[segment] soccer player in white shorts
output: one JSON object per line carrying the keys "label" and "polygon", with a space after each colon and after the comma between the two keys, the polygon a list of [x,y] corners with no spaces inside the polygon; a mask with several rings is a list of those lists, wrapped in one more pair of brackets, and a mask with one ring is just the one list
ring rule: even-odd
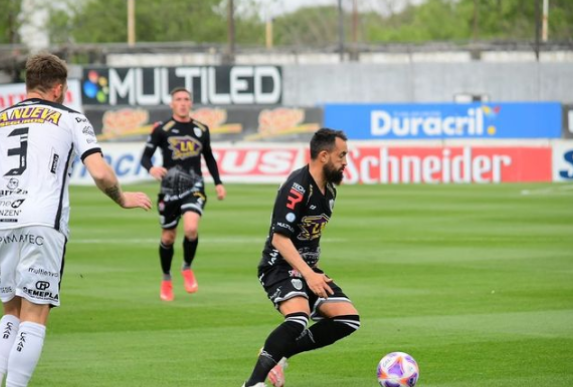
{"label": "soccer player in white shorts", "polygon": [[0,230],[0,257],[4,257],[0,262],[0,300],[4,303],[8,302],[16,296],[25,298],[36,304],[60,306],[59,290],[63,267],[63,260],[66,243],[66,237],[55,229],[44,226],[29,226],[16,229],[6,230]]}
{"label": "soccer player in white shorts", "polygon": [[26,387],[39,360],[45,336],[47,319],[51,308],[60,305],[60,284],[63,273],[65,248],[69,232],[68,223],[70,210],[68,188],[72,162],[77,154],[83,162],[98,188],[123,208],[151,209],[151,200],[143,193],[122,192],[114,172],[104,160],[92,126],[85,116],[62,105],[67,88],[67,68],[65,62],[53,55],[44,53],[30,57],[26,64],[26,99],[0,112],[0,299],[3,305],[3,315],[0,321],[0,386],[5,375],[7,387]]}

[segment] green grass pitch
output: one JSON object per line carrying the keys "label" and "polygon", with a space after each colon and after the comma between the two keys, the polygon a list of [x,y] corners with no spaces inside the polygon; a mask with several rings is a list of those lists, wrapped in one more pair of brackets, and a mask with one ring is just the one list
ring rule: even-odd
{"label": "green grass pitch", "polygon": [[[292,358],[287,373],[287,387],[377,387],[375,368],[383,354],[396,350],[411,353],[420,365],[421,377],[417,387],[573,386],[573,186],[554,184],[503,184],[499,185],[409,185],[341,186],[333,218],[323,233],[321,267],[343,287],[361,313],[362,328],[352,336],[327,348]],[[269,332],[282,321],[257,282],[256,267],[267,231],[277,185],[228,185],[228,198],[220,203],[209,184],[209,202],[201,225],[199,251],[194,266],[199,283],[199,293],[186,295],[179,272],[182,248],[178,237],[174,262],[175,302],[166,303],[159,300],[160,268],[157,250],[160,231],[156,211],[121,210],[94,187],[72,187],[71,233],[62,285],[61,306],[51,313],[44,350],[30,387],[162,387],[166,386],[239,387],[250,374],[258,351]],[[123,188],[145,190],[155,199],[157,186],[149,184]]]}

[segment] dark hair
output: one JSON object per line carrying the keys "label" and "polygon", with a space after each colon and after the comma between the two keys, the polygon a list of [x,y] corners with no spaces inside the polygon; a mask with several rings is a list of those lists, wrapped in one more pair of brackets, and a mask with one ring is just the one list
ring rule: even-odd
{"label": "dark hair", "polygon": [[310,142],[310,151],[311,159],[314,160],[318,157],[318,155],[321,151],[325,150],[329,152],[333,150],[335,143],[337,137],[344,141],[347,141],[347,138],[343,131],[326,128],[322,128],[315,132]]}
{"label": "dark hair", "polygon": [[170,95],[173,97],[175,93],[182,92],[186,92],[190,97],[192,101],[193,99],[193,94],[189,90],[184,87],[175,87],[175,88],[171,90]]}
{"label": "dark hair", "polygon": [[29,57],[26,63],[26,88],[28,91],[37,89],[43,92],[46,92],[57,84],[65,84],[67,81],[68,70],[65,61],[52,54],[46,53],[41,53],[36,55]]}

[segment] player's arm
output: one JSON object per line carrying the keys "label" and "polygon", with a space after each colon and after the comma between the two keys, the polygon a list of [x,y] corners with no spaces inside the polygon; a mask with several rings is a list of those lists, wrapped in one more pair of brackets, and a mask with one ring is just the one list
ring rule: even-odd
{"label": "player's arm", "polygon": [[272,238],[272,244],[279,252],[284,259],[297,271],[302,275],[310,289],[319,297],[326,298],[334,292],[327,283],[333,281],[323,274],[314,272],[312,269],[302,258],[289,237],[275,232]]}
{"label": "player's arm", "polygon": [[223,200],[226,195],[226,191],[220,178],[218,166],[214,157],[210,143],[210,137],[207,137],[207,140],[204,146],[203,151],[203,155],[205,162],[210,174],[212,177],[216,186],[217,196],[219,200]]}
{"label": "player's arm", "polygon": [[166,175],[167,171],[164,167],[160,166],[154,166],[152,160],[153,155],[155,152],[161,140],[161,125],[157,124],[154,128],[151,135],[147,139],[140,163],[149,173],[153,177],[157,180],[162,180],[165,175]]}
{"label": "player's arm", "polygon": [[111,168],[103,158],[93,127],[87,118],[83,114],[73,111],[69,115],[67,123],[72,135],[74,147],[98,188],[123,208],[133,208],[138,207],[148,210],[151,208],[151,202],[148,196],[142,192],[128,193],[122,192],[115,174]]}
{"label": "player's arm", "polygon": [[97,187],[119,205],[123,208],[142,208],[148,211],[151,207],[151,201],[145,193],[139,192],[123,192],[120,186],[116,176],[112,169],[103,158],[101,152],[94,152],[84,157],[83,162],[87,170],[92,177]]}

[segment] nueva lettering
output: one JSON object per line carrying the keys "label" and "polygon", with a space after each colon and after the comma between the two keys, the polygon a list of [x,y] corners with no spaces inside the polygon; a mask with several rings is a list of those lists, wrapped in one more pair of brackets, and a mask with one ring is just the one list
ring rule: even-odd
{"label": "nueva lettering", "polygon": [[0,127],[17,124],[36,123],[50,123],[58,125],[62,116],[61,112],[42,106],[28,106],[5,111],[0,114]]}

